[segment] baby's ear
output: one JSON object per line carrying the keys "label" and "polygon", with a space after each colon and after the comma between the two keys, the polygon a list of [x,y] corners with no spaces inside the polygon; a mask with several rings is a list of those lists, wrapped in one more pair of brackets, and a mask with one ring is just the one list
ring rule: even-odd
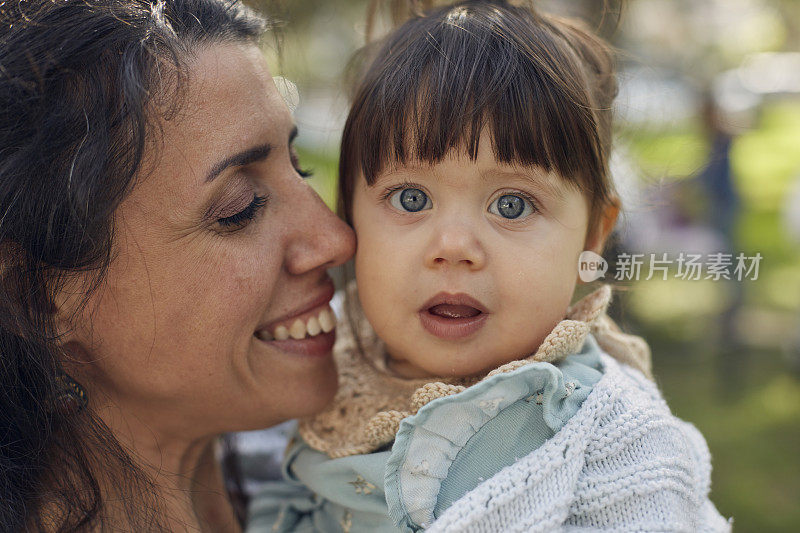
{"label": "baby's ear", "polygon": [[597,255],[587,254],[590,256],[585,260],[589,264],[594,264],[597,269],[590,272],[582,271],[580,267],[576,278],[579,285],[601,278],[605,275],[609,264],[602,257],[606,241],[614,228],[620,211],[619,202],[615,197],[602,210],[597,216],[596,221],[590,223],[590,228],[588,228],[583,250],[580,260],[582,266],[584,263],[584,253],[588,251]]}
{"label": "baby's ear", "polygon": [[613,199],[610,203],[605,206],[598,216],[597,221],[587,233],[586,241],[584,246],[584,250],[589,250],[601,255],[607,239],[614,228],[620,211],[619,200]]}

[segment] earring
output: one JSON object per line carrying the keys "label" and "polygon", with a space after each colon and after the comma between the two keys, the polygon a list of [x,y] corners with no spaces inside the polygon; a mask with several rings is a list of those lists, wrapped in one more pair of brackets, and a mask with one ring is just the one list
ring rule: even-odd
{"label": "earring", "polygon": [[87,395],[84,388],[70,376],[64,373],[60,373],[56,378],[57,390],[55,401],[56,409],[61,415],[72,415],[80,412],[87,406],[88,400]]}

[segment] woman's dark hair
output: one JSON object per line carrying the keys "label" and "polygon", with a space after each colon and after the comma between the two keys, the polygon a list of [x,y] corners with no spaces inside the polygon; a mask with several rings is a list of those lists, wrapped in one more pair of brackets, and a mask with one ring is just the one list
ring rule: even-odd
{"label": "woman's dark hair", "polygon": [[99,286],[113,255],[113,213],[143,172],[143,153],[159,133],[156,123],[176,111],[188,60],[204,45],[231,41],[257,43],[266,26],[265,21],[237,0],[15,0],[0,3],[0,531],[40,530],[67,531],[107,529],[103,517],[107,502],[99,476],[108,476],[119,493],[112,496],[126,513],[131,531],[164,530],[159,501],[153,500],[151,482],[89,408],[76,413],[59,409],[63,354],[54,318],[54,296],[72,274],[89,273],[93,282],[86,293]]}
{"label": "woman's dark hair", "polygon": [[386,36],[376,51],[365,53],[366,65],[357,81],[351,109],[344,128],[340,161],[339,210],[350,223],[352,196],[357,178],[362,175],[370,185],[387,165],[415,160],[433,164],[441,161],[451,148],[465,150],[472,159],[477,157],[479,136],[486,127],[491,135],[494,154],[503,163],[540,166],[547,171],[555,171],[582,190],[590,201],[590,232],[606,206],[620,204],[608,175],[608,157],[611,141],[611,105],[617,91],[611,48],[576,21],[540,14],[530,5],[516,5],[504,0],[468,0],[418,13]]}

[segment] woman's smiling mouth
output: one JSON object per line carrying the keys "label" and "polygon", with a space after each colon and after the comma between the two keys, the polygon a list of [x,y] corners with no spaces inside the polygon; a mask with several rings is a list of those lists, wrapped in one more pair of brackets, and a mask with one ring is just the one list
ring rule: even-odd
{"label": "woman's smiling mouth", "polygon": [[425,303],[418,313],[423,328],[436,337],[447,340],[456,340],[468,337],[482,328],[488,316],[488,311],[479,301],[463,293],[455,294],[439,293]]}
{"label": "woman's smiling mouth", "polygon": [[271,345],[283,351],[291,352],[302,355],[330,355],[336,337],[335,335],[336,317],[329,305],[334,291],[333,283],[328,282],[324,291],[300,312],[260,327],[254,332],[254,336],[260,341]]}
{"label": "woman's smiling mouth", "polygon": [[324,308],[307,313],[303,316],[298,317],[273,326],[258,330],[255,334],[260,340],[267,342],[275,340],[282,341],[290,339],[301,340],[307,337],[314,337],[324,333],[330,333],[335,327],[335,315],[327,304]]}

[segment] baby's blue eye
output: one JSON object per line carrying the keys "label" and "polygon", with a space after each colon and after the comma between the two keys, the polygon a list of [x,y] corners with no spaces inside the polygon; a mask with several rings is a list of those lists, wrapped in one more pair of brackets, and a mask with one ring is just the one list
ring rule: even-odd
{"label": "baby's blue eye", "polygon": [[518,195],[507,194],[501,196],[490,205],[489,210],[490,212],[501,216],[508,219],[516,219],[525,216],[527,216],[533,212],[533,207],[530,201]]}
{"label": "baby's blue eye", "polygon": [[422,191],[415,188],[406,188],[394,192],[390,197],[390,201],[391,205],[401,211],[416,212],[426,209],[430,209],[432,207],[429,197]]}

